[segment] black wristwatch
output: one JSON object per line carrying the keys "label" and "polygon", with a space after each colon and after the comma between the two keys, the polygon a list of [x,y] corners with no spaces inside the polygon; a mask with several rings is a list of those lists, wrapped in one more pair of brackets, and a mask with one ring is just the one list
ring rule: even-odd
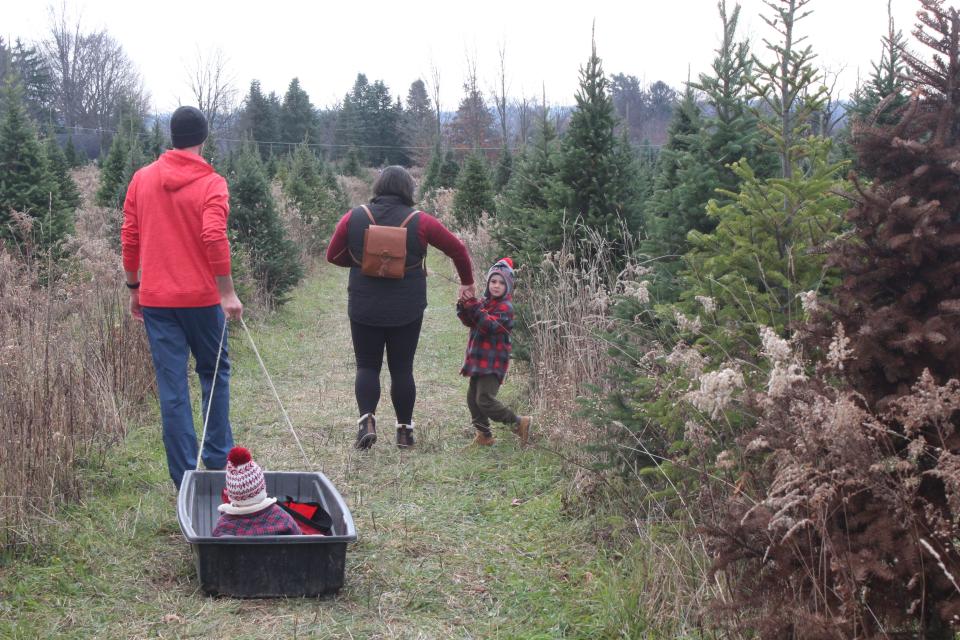
{"label": "black wristwatch", "polygon": [[126,287],[129,289],[134,290],[139,289],[140,285],[140,284],[139,280],[138,282],[134,283],[125,282]]}

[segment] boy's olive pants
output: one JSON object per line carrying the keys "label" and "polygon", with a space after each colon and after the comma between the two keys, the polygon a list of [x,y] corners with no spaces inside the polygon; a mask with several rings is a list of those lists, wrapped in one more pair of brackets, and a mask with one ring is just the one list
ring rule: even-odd
{"label": "boy's olive pants", "polygon": [[473,424],[476,429],[486,434],[490,435],[490,419],[513,426],[517,421],[517,416],[513,411],[501,403],[496,397],[501,384],[497,376],[493,374],[471,376],[467,396],[467,402],[471,415]]}

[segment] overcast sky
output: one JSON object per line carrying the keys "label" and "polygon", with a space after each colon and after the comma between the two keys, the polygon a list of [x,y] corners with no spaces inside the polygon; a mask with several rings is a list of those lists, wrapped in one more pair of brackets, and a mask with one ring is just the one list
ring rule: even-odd
{"label": "overcast sky", "polygon": [[[419,77],[430,83],[432,66],[439,70],[442,108],[453,111],[461,96],[468,56],[475,58],[481,87],[492,88],[498,74],[500,47],[505,45],[509,96],[540,96],[543,84],[551,104],[573,104],[579,69],[589,55],[591,23],[595,20],[597,48],[606,72],[634,74],[647,83],[661,79],[678,88],[692,74],[707,70],[721,34],[715,0],[594,0],[569,3],[515,0],[489,0],[469,3],[408,0],[388,2],[365,0],[358,2],[164,0],[157,3],[99,0],[73,0],[65,3],[68,14],[79,16],[86,29],[105,28],[121,43],[140,71],[155,108],[161,112],[192,102],[185,77],[198,51],[223,50],[242,96],[253,78],[259,79],[264,89],[282,94],[296,75],[316,106],[332,106],[350,89],[358,71],[387,83],[393,95],[405,96],[410,83]],[[844,95],[854,88],[858,73],[865,77],[881,51],[880,37],[886,33],[886,0],[813,0],[813,14],[799,24],[800,33],[808,35],[820,65],[839,75]],[[40,40],[47,29],[49,9],[43,2],[2,0],[2,37]],[[762,0],[741,0],[740,36],[749,39],[763,59],[762,39],[776,36],[758,15],[766,9]],[[918,0],[892,0],[894,20],[911,40]]]}

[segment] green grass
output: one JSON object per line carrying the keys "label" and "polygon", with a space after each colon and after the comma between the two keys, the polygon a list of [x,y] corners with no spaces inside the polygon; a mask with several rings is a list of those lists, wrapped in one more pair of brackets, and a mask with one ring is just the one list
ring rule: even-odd
{"label": "green grass", "polygon": [[[370,453],[353,451],[356,411],[353,396],[353,359],[345,310],[345,271],[324,267],[310,277],[283,310],[262,321],[247,321],[313,466],[327,474],[345,497],[357,525],[358,542],[348,549],[345,587],[338,595],[321,599],[243,600],[204,597],[197,581],[190,549],[176,523],[174,490],[167,476],[156,414],[137,427],[113,453],[105,469],[89,470],[90,496],[80,504],[64,508],[48,526],[48,544],[3,561],[0,570],[0,638],[203,638],[521,638],[594,637],[611,634],[608,588],[593,576],[616,575],[615,562],[595,546],[590,519],[563,516],[560,499],[568,482],[558,458],[541,449],[520,450],[513,435],[501,428],[494,448],[465,449],[472,436],[464,396],[467,382],[457,375],[466,335],[453,314],[454,286],[439,278],[430,278],[430,301],[417,358],[417,448],[403,453],[393,446],[393,417],[385,380],[380,412],[380,440]],[[301,469],[305,466],[239,326],[231,326],[233,422],[236,442],[250,447],[259,463],[268,470]],[[509,380],[503,395],[511,400],[519,397],[519,387]]]}

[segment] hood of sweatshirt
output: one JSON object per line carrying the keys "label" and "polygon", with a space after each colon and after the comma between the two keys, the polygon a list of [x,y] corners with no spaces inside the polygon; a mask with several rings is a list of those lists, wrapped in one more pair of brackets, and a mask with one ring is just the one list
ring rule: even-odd
{"label": "hood of sweatshirt", "polygon": [[213,167],[204,160],[201,156],[194,153],[173,149],[165,152],[159,159],[160,182],[166,191],[176,191],[214,172]]}

